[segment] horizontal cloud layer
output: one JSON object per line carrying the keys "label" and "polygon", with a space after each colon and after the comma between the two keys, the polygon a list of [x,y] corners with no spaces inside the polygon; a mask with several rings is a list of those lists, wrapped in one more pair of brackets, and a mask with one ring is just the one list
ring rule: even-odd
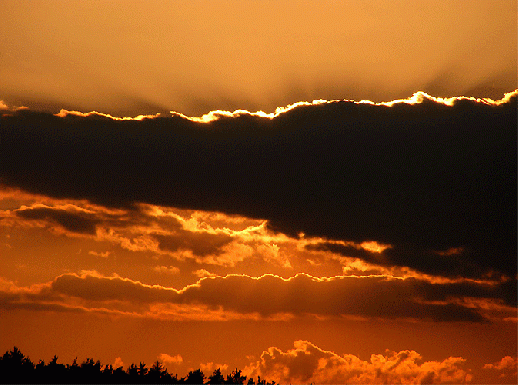
{"label": "horizontal cloud layer", "polygon": [[[148,203],[185,208],[212,210],[267,220],[271,229],[295,236],[299,234],[356,242],[375,241],[392,246],[381,253],[378,263],[387,266],[406,266],[425,273],[447,276],[481,277],[488,274],[501,273],[514,280],[516,274],[516,91],[500,103],[462,99],[438,100],[419,93],[409,101],[379,105],[346,101],[303,103],[273,114],[230,113],[216,112],[196,121],[175,113],[171,118],[154,117],[137,120],[118,120],[102,114],[63,113],[59,116],[22,110],[14,111],[1,117],[0,139],[0,181],[5,185],[60,198],[86,199],[102,205],[131,208],[135,203]],[[18,213],[28,219],[51,218],[70,231],[92,234],[95,223],[88,215],[75,213],[64,216],[52,210],[40,208]],[[227,240],[215,236],[207,244],[209,249],[192,247],[201,256],[221,248]],[[177,239],[158,235],[153,238],[164,250],[177,250]],[[352,250],[335,249],[336,253],[346,254]],[[364,258],[369,261],[372,256],[366,253]],[[325,243],[317,247],[330,249]]]}
{"label": "horizontal cloud layer", "polygon": [[48,283],[27,288],[19,288],[8,282],[4,282],[2,294],[2,305],[7,308],[25,307],[30,308],[50,306],[81,310],[123,311],[145,316],[174,317],[180,312],[189,319],[198,319],[200,306],[209,312],[247,315],[257,319],[314,315],[321,317],[336,317],[347,316],[398,319],[418,319],[438,321],[454,321],[485,322],[491,319],[502,319],[515,311],[513,307],[500,299],[502,287],[472,284],[433,284],[411,278],[403,279],[388,279],[384,277],[344,277],[318,278],[303,274],[286,279],[271,274],[257,278],[241,275],[202,278],[196,283],[178,290],[157,285],[149,285],[116,276],[104,277],[94,272],[86,272],[81,275],[65,274]]}

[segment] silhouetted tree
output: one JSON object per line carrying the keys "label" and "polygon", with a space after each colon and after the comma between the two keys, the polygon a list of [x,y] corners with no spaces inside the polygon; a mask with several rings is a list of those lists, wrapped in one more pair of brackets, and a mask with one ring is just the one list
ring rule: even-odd
{"label": "silhouetted tree", "polygon": [[227,384],[243,384],[245,380],[246,382],[247,377],[241,375],[242,371],[236,368],[229,376],[227,373],[227,378],[225,382]]}
{"label": "silhouetted tree", "polygon": [[113,372],[113,366],[111,365],[106,364],[103,370],[102,371],[103,382],[109,381],[110,378],[112,378]]}
{"label": "silhouetted tree", "polygon": [[36,365],[35,376],[38,382],[46,383],[67,382],[67,370],[64,364],[57,364],[58,356],[54,355],[50,362],[46,366],[44,361],[42,360]]}
{"label": "silhouetted tree", "polygon": [[136,382],[138,377],[138,367],[133,363],[128,367],[127,372],[127,373],[132,380],[132,381]]}
{"label": "silhouetted tree", "polygon": [[178,378],[178,376],[176,373],[174,376],[170,374],[169,375],[169,380],[168,378],[169,383],[176,384],[180,383],[181,382]]}
{"label": "silhouetted tree", "polygon": [[31,380],[34,369],[34,365],[29,358],[24,356],[16,346],[11,351],[7,351],[2,357],[0,364],[0,371],[2,378],[2,382],[6,383],[13,382],[26,382]]}
{"label": "silhouetted tree", "polygon": [[138,375],[142,377],[146,375],[148,371],[148,368],[144,367],[147,365],[144,363],[140,362],[138,369]]}
{"label": "silhouetted tree", "polygon": [[184,381],[185,384],[202,384],[204,383],[204,379],[205,377],[201,369],[197,369],[197,370],[188,372],[188,375]]}
{"label": "silhouetted tree", "polygon": [[40,374],[44,372],[46,367],[45,362],[44,360],[40,360],[35,366],[35,370],[39,371]]}
{"label": "silhouetted tree", "polygon": [[153,363],[153,364],[147,376],[147,382],[157,383],[161,381],[160,380],[164,379],[168,376],[167,369],[164,369],[164,367],[162,363],[158,360]]}
{"label": "silhouetted tree", "polygon": [[[58,357],[55,355],[47,365],[44,360],[40,360],[37,365],[33,364],[29,358],[24,356],[16,346],[11,351],[7,351],[0,359],[0,383],[116,383],[120,384],[127,383],[132,383],[204,384],[205,377],[201,369],[190,371],[186,377],[179,380],[177,375],[172,376],[160,361],[155,361],[150,369],[146,368],[146,364],[142,362],[137,366],[133,362],[126,371],[122,366],[114,369],[112,365],[106,365],[102,366],[100,361],[89,357],[78,366],[77,356],[70,365],[57,364]],[[213,373],[205,384],[244,384],[247,378],[238,368],[224,378],[218,367]],[[268,383],[258,377],[258,385],[275,385],[275,382]],[[246,385],[256,385],[251,377]]]}
{"label": "silhouetted tree", "polygon": [[225,382],[224,376],[221,373],[221,369],[219,368],[215,370],[214,371],[212,375],[208,377],[208,381],[207,384],[224,384]]}
{"label": "silhouetted tree", "polygon": [[123,367],[122,366],[115,369],[112,374],[112,379],[113,377],[112,383],[127,383],[128,381],[129,374],[125,372]]}
{"label": "silhouetted tree", "polygon": [[99,360],[95,362],[93,358],[88,358],[80,365],[81,371],[81,375],[84,379],[84,382],[97,383],[101,382],[101,364]]}

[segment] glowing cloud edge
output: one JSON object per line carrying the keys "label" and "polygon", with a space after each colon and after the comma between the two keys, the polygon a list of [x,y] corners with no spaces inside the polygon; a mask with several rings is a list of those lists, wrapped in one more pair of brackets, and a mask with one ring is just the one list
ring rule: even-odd
{"label": "glowing cloud edge", "polygon": [[[504,94],[503,98],[499,100],[494,100],[490,98],[479,98],[463,96],[443,97],[434,97],[423,91],[418,91],[408,98],[376,103],[369,100],[363,100],[357,101],[349,99],[338,99],[332,100],[320,99],[316,99],[312,101],[301,101],[290,104],[284,107],[277,107],[274,112],[268,113],[261,110],[253,112],[243,109],[239,109],[232,112],[225,110],[213,110],[199,117],[192,117],[173,110],[170,111],[171,115],[199,123],[207,123],[224,118],[229,118],[238,117],[244,115],[269,119],[273,119],[284,113],[292,110],[298,107],[324,104],[340,102],[351,102],[355,104],[366,104],[376,106],[382,106],[391,107],[398,104],[408,104],[412,105],[430,101],[452,107],[459,101],[465,100],[488,105],[496,106],[507,103],[514,96],[518,96],[518,89]],[[138,121],[163,117],[161,113],[143,115],[143,114],[133,117],[119,117],[97,111],[83,112],[72,110],[61,109],[59,113],[53,114],[54,116],[64,118],[70,115],[78,117],[95,117],[114,120],[133,120]],[[3,111],[2,115],[9,115],[10,112],[27,109],[27,107],[9,107],[4,101],[0,99],[0,111]]]}

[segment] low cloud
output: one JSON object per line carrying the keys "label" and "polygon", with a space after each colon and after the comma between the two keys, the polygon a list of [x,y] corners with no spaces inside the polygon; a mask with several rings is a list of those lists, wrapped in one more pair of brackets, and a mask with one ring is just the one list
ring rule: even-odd
{"label": "low cloud", "polygon": [[121,357],[117,357],[114,362],[113,367],[116,368],[122,367],[124,366],[124,362],[122,361]]}
{"label": "low cloud", "polygon": [[165,353],[161,353],[158,357],[158,359],[164,363],[164,364],[169,365],[171,364],[176,365],[183,363],[183,359],[181,355],[177,354],[173,356],[170,355]]}
{"label": "low cloud", "polygon": [[264,378],[272,379],[279,383],[306,383],[329,384],[349,383],[362,384],[378,384],[382,383],[401,384],[407,383],[418,384],[430,383],[463,384],[471,381],[472,377],[468,370],[463,368],[465,360],[460,357],[450,357],[442,361],[424,361],[420,354],[414,351],[408,350],[398,352],[388,351],[384,354],[372,354],[370,360],[364,361],[352,354],[339,355],[331,351],[326,351],[307,341],[295,341],[294,348],[285,352],[278,348],[272,346],[262,353],[260,360],[253,362],[245,369],[250,376],[260,376]]}
{"label": "low cloud", "polygon": [[[265,221],[260,221],[214,213],[146,205],[140,205],[136,208],[113,209],[92,204],[84,200],[64,199],[56,199],[39,195],[33,195],[16,190],[0,188],[0,226],[8,228],[15,226],[46,228],[53,233],[77,237],[83,235],[100,242],[105,241],[116,244],[125,249],[138,252],[151,252],[156,255],[172,257],[178,260],[192,259],[199,264],[211,264],[232,267],[246,257],[260,256],[269,263],[277,264],[277,260],[270,250],[271,236],[264,225]],[[109,253],[92,250],[88,254],[101,257],[108,257]]]}
{"label": "low cloud", "polygon": [[197,283],[178,289],[146,284],[117,276],[106,277],[94,272],[85,272],[81,275],[63,274],[51,282],[29,288],[18,288],[14,283],[5,281],[5,289],[1,292],[4,308],[21,307],[33,308],[50,306],[90,311],[111,311],[150,317],[186,317],[190,319],[222,320],[242,316],[255,319],[282,319],[310,315],[322,318],[352,316],[394,319],[425,320],[440,322],[489,322],[493,320],[502,320],[515,312],[516,308],[508,305],[496,296],[494,287],[474,283],[452,284],[433,284],[412,278],[397,279],[378,276],[364,277],[345,276],[325,278],[316,278],[302,273],[288,279],[272,275],[266,275],[256,278],[243,275],[233,275],[201,278]]}
{"label": "low cloud", "polygon": [[517,357],[505,356],[500,361],[490,364],[485,364],[483,368],[487,370],[493,371],[498,373],[500,379],[504,379],[510,383],[514,381],[515,384],[517,381],[517,377],[518,373],[517,372],[518,362]]}
{"label": "low cloud", "polygon": [[517,368],[517,358],[515,357],[508,356],[504,357],[499,361],[495,363],[491,364],[485,364],[484,367],[486,369],[505,370],[508,369],[512,370]]}
{"label": "low cloud", "polygon": [[222,373],[229,369],[228,368],[228,364],[218,364],[213,362],[210,362],[206,363],[200,363],[200,367],[201,371],[205,373],[208,376],[218,369],[221,369]]}

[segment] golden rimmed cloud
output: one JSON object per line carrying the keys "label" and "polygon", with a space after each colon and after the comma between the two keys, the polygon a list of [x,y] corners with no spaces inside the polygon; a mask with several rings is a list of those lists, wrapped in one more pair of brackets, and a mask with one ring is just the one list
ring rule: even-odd
{"label": "golden rimmed cloud", "polygon": [[515,311],[515,307],[498,298],[502,289],[472,284],[432,284],[412,278],[404,279],[389,279],[385,277],[312,277],[301,273],[287,279],[272,275],[253,277],[242,275],[213,276],[202,278],[194,284],[178,289],[156,285],[150,285],[117,276],[105,277],[95,272],[84,272],[80,275],[63,274],[51,282],[25,288],[16,286],[13,282],[3,281],[3,308],[27,308],[34,309],[59,308],[63,310],[111,312],[145,317],[215,320],[240,318],[251,319],[283,319],[311,315],[321,318],[354,316],[371,318],[414,319],[451,322],[459,321],[478,322],[501,321]]}
{"label": "golden rimmed cloud", "polygon": [[[266,225],[268,230],[294,238],[323,238],[323,243],[309,245],[310,251],[325,250],[348,257],[357,257],[368,263],[388,267],[405,267],[424,274],[454,278],[480,279],[487,276],[515,277],[515,223],[513,211],[516,174],[515,153],[516,90],[499,101],[466,97],[439,98],[420,92],[409,98],[385,103],[342,101],[300,102],[270,114],[239,111],[232,113],[215,112],[201,121],[176,114],[171,117],[145,117],[134,120],[119,120],[98,113],[86,114],[63,111],[57,115],[20,110],[2,118],[0,177],[4,186],[64,200],[79,200],[125,212],[126,225],[117,217],[113,226],[107,226],[108,213],[100,224],[89,213],[49,206],[17,211],[38,224],[50,219],[63,231],[74,230],[76,235],[90,234],[134,251],[148,251],[161,255],[176,255],[177,260],[195,259],[198,263],[234,266],[258,252],[268,264],[276,263],[279,268],[298,268],[276,240],[252,247],[234,230],[189,227],[205,222],[193,216],[187,221],[177,214],[168,214],[167,207],[222,213],[229,217],[263,221],[240,230],[251,235]],[[377,251],[354,247],[370,242],[388,247]],[[146,224],[134,222],[134,213],[148,212]],[[316,268],[319,262],[309,257],[309,264]],[[167,221],[171,227],[166,230],[160,226]],[[241,252],[230,252],[239,245]]]}

